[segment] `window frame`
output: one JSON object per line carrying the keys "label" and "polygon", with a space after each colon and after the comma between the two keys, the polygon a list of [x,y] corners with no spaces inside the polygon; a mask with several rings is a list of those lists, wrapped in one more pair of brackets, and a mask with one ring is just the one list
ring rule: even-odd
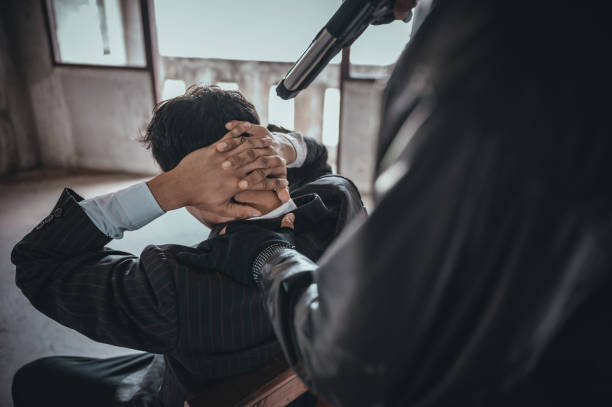
{"label": "window frame", "polygon": [[52,4],[53,0],[42,0],[46,26],[51,55],[51,60],[54,67],[85,68],[120,70],[141,71],[151,71],[151,61],[149,57],[149,53],[150,41],[148,41],[149,34],[147,29],[150,24],[147,24],[148,17],[148,13],[145,8],[147,1],[140,1],[140,7],[143,30],[143,46],[145,50],[145,64],[142,66],[95,64],[91,63],[79,63],[65,62],[61,61],[59,47],[55,31],[56,23],[56,18],[54,8]]}
{"label": "window frame", "polygon": [[126,71],[149,72],[151,77],[151,81],[153,98],[153,103],[156,104],[161,100],[161,88],[158,80],[159,76],[159,56],[157,44],[157,30],[155,20],[153,0],[139,0],[143,33],[143,43],[145,54],[145,66],[113,65],[92,64],[84,63],[72,63],[62,62],[59,57],[60,54],[55,31],[56,21],[52,0],[40,0],[42,4],[50,53],[50,57],[53,68],[59,67],[73,69],[88,69],[105,70]]}

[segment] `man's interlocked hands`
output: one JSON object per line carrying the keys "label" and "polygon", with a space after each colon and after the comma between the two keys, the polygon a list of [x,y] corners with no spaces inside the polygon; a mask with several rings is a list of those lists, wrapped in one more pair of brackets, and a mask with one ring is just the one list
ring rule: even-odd
{"label": "man's interlocked hands", "polygon": [[262,215],[258,210],[248,205],[238,203],[232,198],[243,191],[275,191],[282,202],[286,202],[289,198],[286,164],[296,160],[296,152],[292,145],[282,136],[272,134],[265,127],[245,122],[233,121],[226,124],[228,131],[219,141],[209,146],[196,150],[184,157],[175,168],[152,179],[147,184],[161,208],[165,211],[186,207],[206,224],[213,224]]}

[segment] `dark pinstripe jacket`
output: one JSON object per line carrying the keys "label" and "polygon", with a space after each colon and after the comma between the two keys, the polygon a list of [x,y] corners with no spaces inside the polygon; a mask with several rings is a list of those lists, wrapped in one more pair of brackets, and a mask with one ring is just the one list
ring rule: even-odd
{"label": "dark pinstripe jacket", "polygon": [[[223,274],[203,272],[179,261],[177,254],[186,248],[180,245],[148,246],[139,257],[105,247],[110,239],[98,230],[77,203],[83,198],[66,188],[50,215],[16,245],[11,258],[16,267],[17,284],[35,307],[49,317],[98,341],[163,355],[147,373],[149,384],[141,393],[155,404],[178,406],[213,380],[229,377],[260,367],[280,351],[257,290],[235,282]],[[302,227],[303,232],[297,236],[298,246],[311,257],[318,257],[347,221],[363,210],[359,194],[351,182],[339,176],[329,175],[325,147],[307,138],[309,150],[305,165],[300,169],[290,170],[293,197],[302,203],[298,209],[298,218],[322,221],[319,228]],[[163,377],[160,389],[160,373]]]}

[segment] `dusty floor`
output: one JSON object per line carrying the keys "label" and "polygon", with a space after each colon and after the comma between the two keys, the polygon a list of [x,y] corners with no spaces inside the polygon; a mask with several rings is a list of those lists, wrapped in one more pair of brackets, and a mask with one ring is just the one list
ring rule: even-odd
{"label": "dusty floor", "polygon": [[[143,179],[136,176],[83,173],[70,173],[55,171],[36,171],[20,174],[11,178],[0,179],[0,407],[12,406],[10,388],[13,374],[23,364],[40,357],[52,355],[86,355],[98,357],[112,356],[132,352],[131,350],[96,343],[76,332],[57,324],[34,309],[14,284],[14,267],[9,260],[12,247],[43,218],[48,215],[64,187],[68,186],[86,198],[125,187]],[[111,242],[110,246],[138,254],[148,244],[176,243],[193,244],[206,238],[209,232],[183,209],[168,213],[138,231],[126,233],[124,239]]]}

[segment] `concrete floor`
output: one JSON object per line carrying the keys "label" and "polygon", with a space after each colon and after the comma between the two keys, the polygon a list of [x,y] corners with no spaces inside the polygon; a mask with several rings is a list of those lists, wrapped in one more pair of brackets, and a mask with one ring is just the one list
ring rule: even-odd
{"label": "concrete floor", "polygon": [[[70,329],[64,327],[46,317],[33,308],[14,284],[14,267],[10,261],[10,254],[13,246],[48,214],[65,186],[69,186],[85,198],[116,190],[143,180],[136,176],[83,173],[69,173],[57,171],[37,171],[19,174],[13,177],[0,179],[0,389],[0,407],[13,406],[10,391],[13,373],[22,365],[39,357],[54,355],[84,355],[98,357],[107,357],[133,352],[127,349],[97,343]],[[139,254],[146,245],[169,243],[194,244],[206,238],[209,230],[192,218],[185,210],[181,209],[164,215],[138,231],[126,233],[123,239],[111,242],[109,246]]]}

